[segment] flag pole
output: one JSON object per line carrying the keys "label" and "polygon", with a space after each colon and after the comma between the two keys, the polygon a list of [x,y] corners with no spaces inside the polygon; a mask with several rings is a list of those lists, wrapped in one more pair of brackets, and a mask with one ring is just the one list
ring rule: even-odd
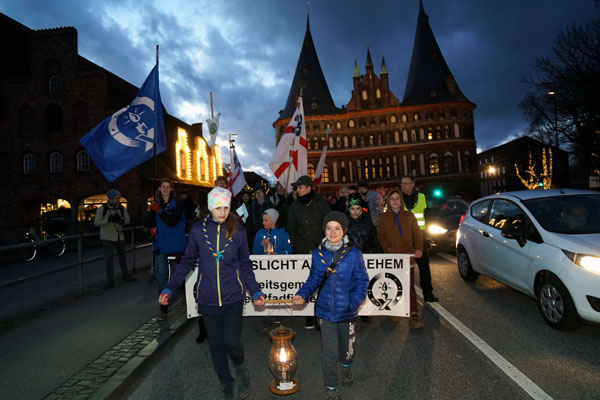
{"label": "flag pole", "polygon": [[[156,155],[157,148],[156,144],[158,136],[158,111],[160,104],[154,107],[157,111],[155,114],[155,133],[153,149],[153,161],[154,167],[153,190],[153,197],[156,202],[157,178],[157,153]],[[158,67],[159,59],[159,46],[160,45],[156,44],[156,64]]]}

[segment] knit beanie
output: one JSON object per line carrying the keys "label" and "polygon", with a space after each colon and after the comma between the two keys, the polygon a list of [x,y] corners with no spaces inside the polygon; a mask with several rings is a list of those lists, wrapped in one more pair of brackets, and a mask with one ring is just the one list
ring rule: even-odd
{"label": "knit beanie", "polygon": [[121,194],[118,190],[114,189],[110,189],[109,191],[108,189],[107,195],[108,199],[110,199],[117,196],[120,196]]}
{"label": "knit beanie", "polygon": [[349,222],[349,221],[345,214],[341,212],[337,211],[330,211],[325,217],[323,223],[323,230],[325,233],[327,223],[333,221],[338,222],[341,226],[344,232],[346,232],[348,228]]}
{"label": "knit beanie", "polygon": [[263,214],[267,214],[276,225],[277,220],[279,216],[279,212],[275,209],[273,208],[271,208],[264,211]]}
{"label": "knit beanie", "polygon": [[362,207],[363,203],[363,200],[360,194],[355,192],[355,193],[350,194],[348,198],[348,207],[355,206],[357,205]]}
{"label": "knit beanie", "polygon": [[231,199],[232,195],[230,191],[226,189],[219,187],[215,187],[209,192],[207,197],[208,207],[209,211],[211,211],[215,208],[220,207],[230,207]]}

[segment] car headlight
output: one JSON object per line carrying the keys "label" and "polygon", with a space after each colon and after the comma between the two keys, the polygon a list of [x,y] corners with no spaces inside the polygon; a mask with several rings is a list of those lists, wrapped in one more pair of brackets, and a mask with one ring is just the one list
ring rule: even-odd
{"label": "car headlight", "polygon": [[448,230],[438,225],[434,225],[436,224],[432,225],[429,225],[427,229],[429,233],[434,235],[445,234]]}
{"label": "car headlight", "polygon": [[600,274],[600,257],[592,255],[582,254],[570,252],[564,249],[563,252],[572,262],[588,271],[598,274]]}

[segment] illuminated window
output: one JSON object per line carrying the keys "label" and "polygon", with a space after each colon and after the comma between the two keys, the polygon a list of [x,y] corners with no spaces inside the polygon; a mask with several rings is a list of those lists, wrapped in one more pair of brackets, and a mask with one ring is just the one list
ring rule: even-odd
{"label": "illuminated window", "polygon": [[380,89],[376,89],[376,98],[381,98],[381,93]]}
{"label": "illuminated window", "polygon": [[449,138],[449,128],[446,124],[446,126],[444,126],[444,138],[447,139]]}
{"label": "illuminated window", "polygon": [[336,122],[336,129],[341,129],[341,124],[338,120],[338,122]]}
{"label": "illuminated window", "polygon": [[408,120],[407,116],[406,114],[402,114],[401,119],[402,122],[407,122]]}
{"label": "illuminated window", "polygon": [[323,183],[327,183],[330,181],[329,178],[329,168],[326,163],[324,166],[322,180]]}
{"label": "illuminated window", "polygon": [[347,148],[349,147],[349,143],[348,136],[345,135],[343,140],[344,142],[344,147]]}
{"label": "illuminated window", "polygon": [[26,175],[36,174],[36,159],[34,155],[32,154],[26,154],[23,158],[23,173]]}
{"label": "illuminated window", "polygon": [[411,140],[412,142],[416,142],[417,141],[417,137],[416,132],[414,129],[411,129]]}
{"label": "illuminated window", "polygon": [[309,138],[307,141],[307,150],[311,150],[311,145],[312,147],[311,141]]}
{"label": "illuminated window", "polygon": [[441,129],[438,125],[438,127],[436,127],[436,139],[441,139]]}
{"label": "illuminated window", "polygon": [[371,173],[372,179],[376,179],[376,169],[375,160],[373,157],[371,160]]}
{"label": "illuminated window", "polygon": [[420,114],[418,113],[414,113],[413,116],[413,120],[416,122],[420,121]]}
{"label": "illuminated window", "polygon": [[432,140],[433,138],[433,133],[431,129],[432,128],[429,128],[427,136],[428,140]]}
{"label": "illuminated window", "polygon": [[362,93],[362,98],[363,100],[367,100],[367,91],[363,90]]}
{"label": "illuminated window", "polygon": [[371,133],[371,135],[369,135],[369,145],[372,146],[374,145],[374,137]]}
{"label": "illuminated window", "polygon": [[80,172],[85,172],[89,171],[90,167],[90,160],[88,152],[84,150],[82,150],[77,153],[76,159],[77,171]]}
{"label": "illuminated window", "polygon": [[175,149],[176,157],[176,166],[177,176],[182,179],[192,179],[191,173],[192,169],[191,151],[188,142],[188,138],[187,133],[183,128],[178,128],[177,135],[178,139],[176,143]]}
{"label": "illuminated window", "polygon": [[353,128],[355,127],[355,123],[354,120],[349,120],[348,125],[349,128]]}
{"label": "illuminated window", "polygon": [[395,114],[394,116],[393,114],[390,118],[390,123],[396,123],[397,121]]}
{"label": "illuminated window", "polygon": [[352,136],[351,139],[351,143],[352,147],[356,147],[357,145],[357,143],[356,136]]}
{"label": "illuminated window", "polygon": [[439,169],[439,159],[436,157],[431,157],[429,160],[429,173],[432,175],[439,174],[440,170]]}
{"label": "illuminated window", "polygon": [[55,152],[51,153],[49,158],[50,168],[50,173],[62,173],[63,171],[63,157],[61,153],[59,152]]}
{"label": "illuminated window", "polygon": [[315,173],[315,169],[313,165],[312,164],[308,164],[307,169],[307,176],[308,174],[309,178],[314,179]]}

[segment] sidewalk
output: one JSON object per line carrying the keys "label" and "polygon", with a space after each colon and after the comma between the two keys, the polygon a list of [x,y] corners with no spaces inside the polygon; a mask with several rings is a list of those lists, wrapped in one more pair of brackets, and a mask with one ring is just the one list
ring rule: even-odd
{"label": "sidewalk", "polygon": [[172,305],[168,323],[158,323],[155,318],[158,311],[156,282],[148,283],[148,265],[138,263],[137,272],[138,281],[132,283],[120,282],[113,288],[104,291],[101,282],[96,284],[83,295],[56,303],[51,307],[22,319],[17,323],[7,323],[3,321],[0,333],[0,365],[3,371],[0,381],[0,392],[3,398],[18,399],[86,399],[93,395],[97,398],[104,398],[126,378],[131,370],[175,334],[186,321],[182,302]]}

